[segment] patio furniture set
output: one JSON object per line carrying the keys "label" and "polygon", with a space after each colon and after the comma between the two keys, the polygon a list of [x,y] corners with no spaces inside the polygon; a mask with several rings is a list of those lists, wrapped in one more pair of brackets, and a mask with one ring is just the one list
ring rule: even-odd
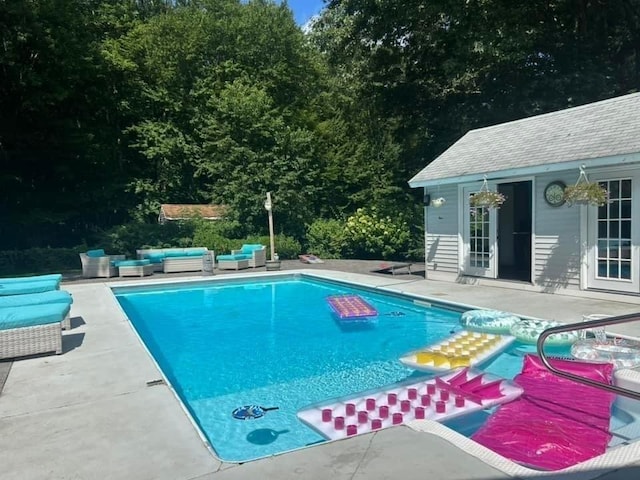
{"label": "patio furniture set", "polygon": [[232,250],[231,254],[215,256],[215,252],[204,247],[176,248],[159,248],[137,249],[136,254],[137,258],[129,260],[123,255],[107,255],[103,249],[90,250],[80,254],[82,266],[83,277],[88,278],[104,277],[102,278],[134,276],[143,277],[158,272],[169,273],[210,271],[212,274],[216,261],[219,270],[236,270],[266,266],[266,246],[259,244],[245,244],[238,250]]}
{"label": "patio furniture set", "polygon": [[70,329],[70,311],[73,300],[69,293],[59,288],[62,277],[60,274],[53,274],[18,278],[0,278],[0,359],[11,358],[53,352],[57,354],[62,353],[62,334],[61,329]]}

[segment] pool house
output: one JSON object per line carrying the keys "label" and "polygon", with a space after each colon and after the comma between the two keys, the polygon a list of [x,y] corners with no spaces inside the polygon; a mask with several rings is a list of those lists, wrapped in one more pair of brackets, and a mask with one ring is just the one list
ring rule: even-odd
{"label": "pool house", "polygon": [[[425,257],[427,278],[478,283],[505,281],[519,288],[584,296],[588,290],[632,294],[640,294],[640,139],[640,92],[572,108],[470,131],[408,181],[412,188],[424,188]],[[577,184],[586,187],[593,183],[607,190],[607,198],[600,206],[565,200],[564,189]],[[504,198],[504,203],[485,206],[474,203],[474,195],[485,190],[496,198]]]}

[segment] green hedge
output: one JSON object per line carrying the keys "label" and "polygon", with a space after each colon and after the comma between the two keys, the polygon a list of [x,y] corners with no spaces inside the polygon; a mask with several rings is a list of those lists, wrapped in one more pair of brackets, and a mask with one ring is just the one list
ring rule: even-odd
{"label": "green hedge", "polygon": [[81,268],[79,253],[87,249],[83,247],[75,248],[36,248],[21,250],[10,250],[0,251],[0,275],[5,276],[16,276],[33,274],[54,273],[60,273],[72,270],[80,270]]}

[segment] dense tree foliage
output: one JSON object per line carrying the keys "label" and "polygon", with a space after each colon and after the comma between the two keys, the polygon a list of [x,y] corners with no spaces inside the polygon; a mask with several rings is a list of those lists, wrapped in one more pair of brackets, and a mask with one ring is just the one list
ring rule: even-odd
{"label": "dense tree foliage", "polygon": [[346,219],[364,206],[414,226],[421,223],[419,195],[409,190],[406,180],[469,129],[638,91],[640,87],[640,0],[559,0],[554,2],[509,0],[329,0],[322,14],[305,33],[295,23],[287,5],[267,0],[0,0],[0,249],[91,243],[99,232],[130,221],[154,222],[160,203],[226,203],[246,235],[265,233],[264,192],[273,191],[278,230],[301,239],[313,220]]}

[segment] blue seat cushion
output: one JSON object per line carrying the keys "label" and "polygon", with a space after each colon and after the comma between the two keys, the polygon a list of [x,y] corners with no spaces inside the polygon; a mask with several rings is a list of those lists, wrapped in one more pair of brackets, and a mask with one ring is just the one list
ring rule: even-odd
{"label": "blue seat cushion", "polygon": [[182,257],[186,256],[186,254],[184,250],[182,249],[178,250],[174,250],[166,252],[164,254],[166,258],[171,257]]}
{"label": "blue seat cushion", "polygon": [[148,259],[143,259],[139,260],[127,260],[115,261],[115,266],[120,267],[135,266],[139,266],[150,265],[152,262]]}
{"label": "blue seat cushion", "polygon": [[256,250],[261,250],[264,246],[260,244],[243,244],[241,248],[242,253],[245,254],[251,254]]}
{"label": "blue seat cushion", "polygon": [[252,255],[242,254],[228,254],[226,255],[218,255],[216,258],[217,261],[230,261],[245,260],[251,259]]}
{"label": "blue seat cushion", "polygon": [[69,304],[56,303],[54,304],[36,305],[16,307],[8,307],[0,308],[0,330],[28,327],[62,322],[71,309]]}
{"label": "blue seat cushion", "polygon": [[161,261],[165,258],[165,254],[162,252],[149,252],[151,253],[146,253],[143,255],[144,259],[148,259],[153,264],[158,264],[163,262]]}
{"label": "blue seat cushion", "polygon": [[63,279],[61,274],[48,274],[46,275],[41,275],[22,277],[0,278],[0,283],[4,284],[5,283],[18,283],[22,282],[45,281],[51,281],[51,280],[59,282]]}
{"label": "blue seat cushion", "polygon": [[59,281],[48,280],[46,281],[20,282],[8,283],[2,283],[0,280],[0,296],[23,294],[28,294],[45,292],[59,289]]}
{"label": "blue seat cushion", "polygon": [[189,250],[185,250],[185,256],[193,257],[194,256],[202,256],[208,251],[205,249],[193,249]]}
{"label": "blue seat cushion", "polygon": [[54,290],[46,292],[18,295],[0,296],[0,308],[7,307],[15,307],[29,305],[49,304],[56,303],[69,304],[73,303],[72,297],[66,290]]}
{"label": "blue seat cushion", "polygon": [[87,257],[93,258],[97,258],[101,257],[106,256],[104,249],[95,249],[93,250],[88,250],[86,253]]}

